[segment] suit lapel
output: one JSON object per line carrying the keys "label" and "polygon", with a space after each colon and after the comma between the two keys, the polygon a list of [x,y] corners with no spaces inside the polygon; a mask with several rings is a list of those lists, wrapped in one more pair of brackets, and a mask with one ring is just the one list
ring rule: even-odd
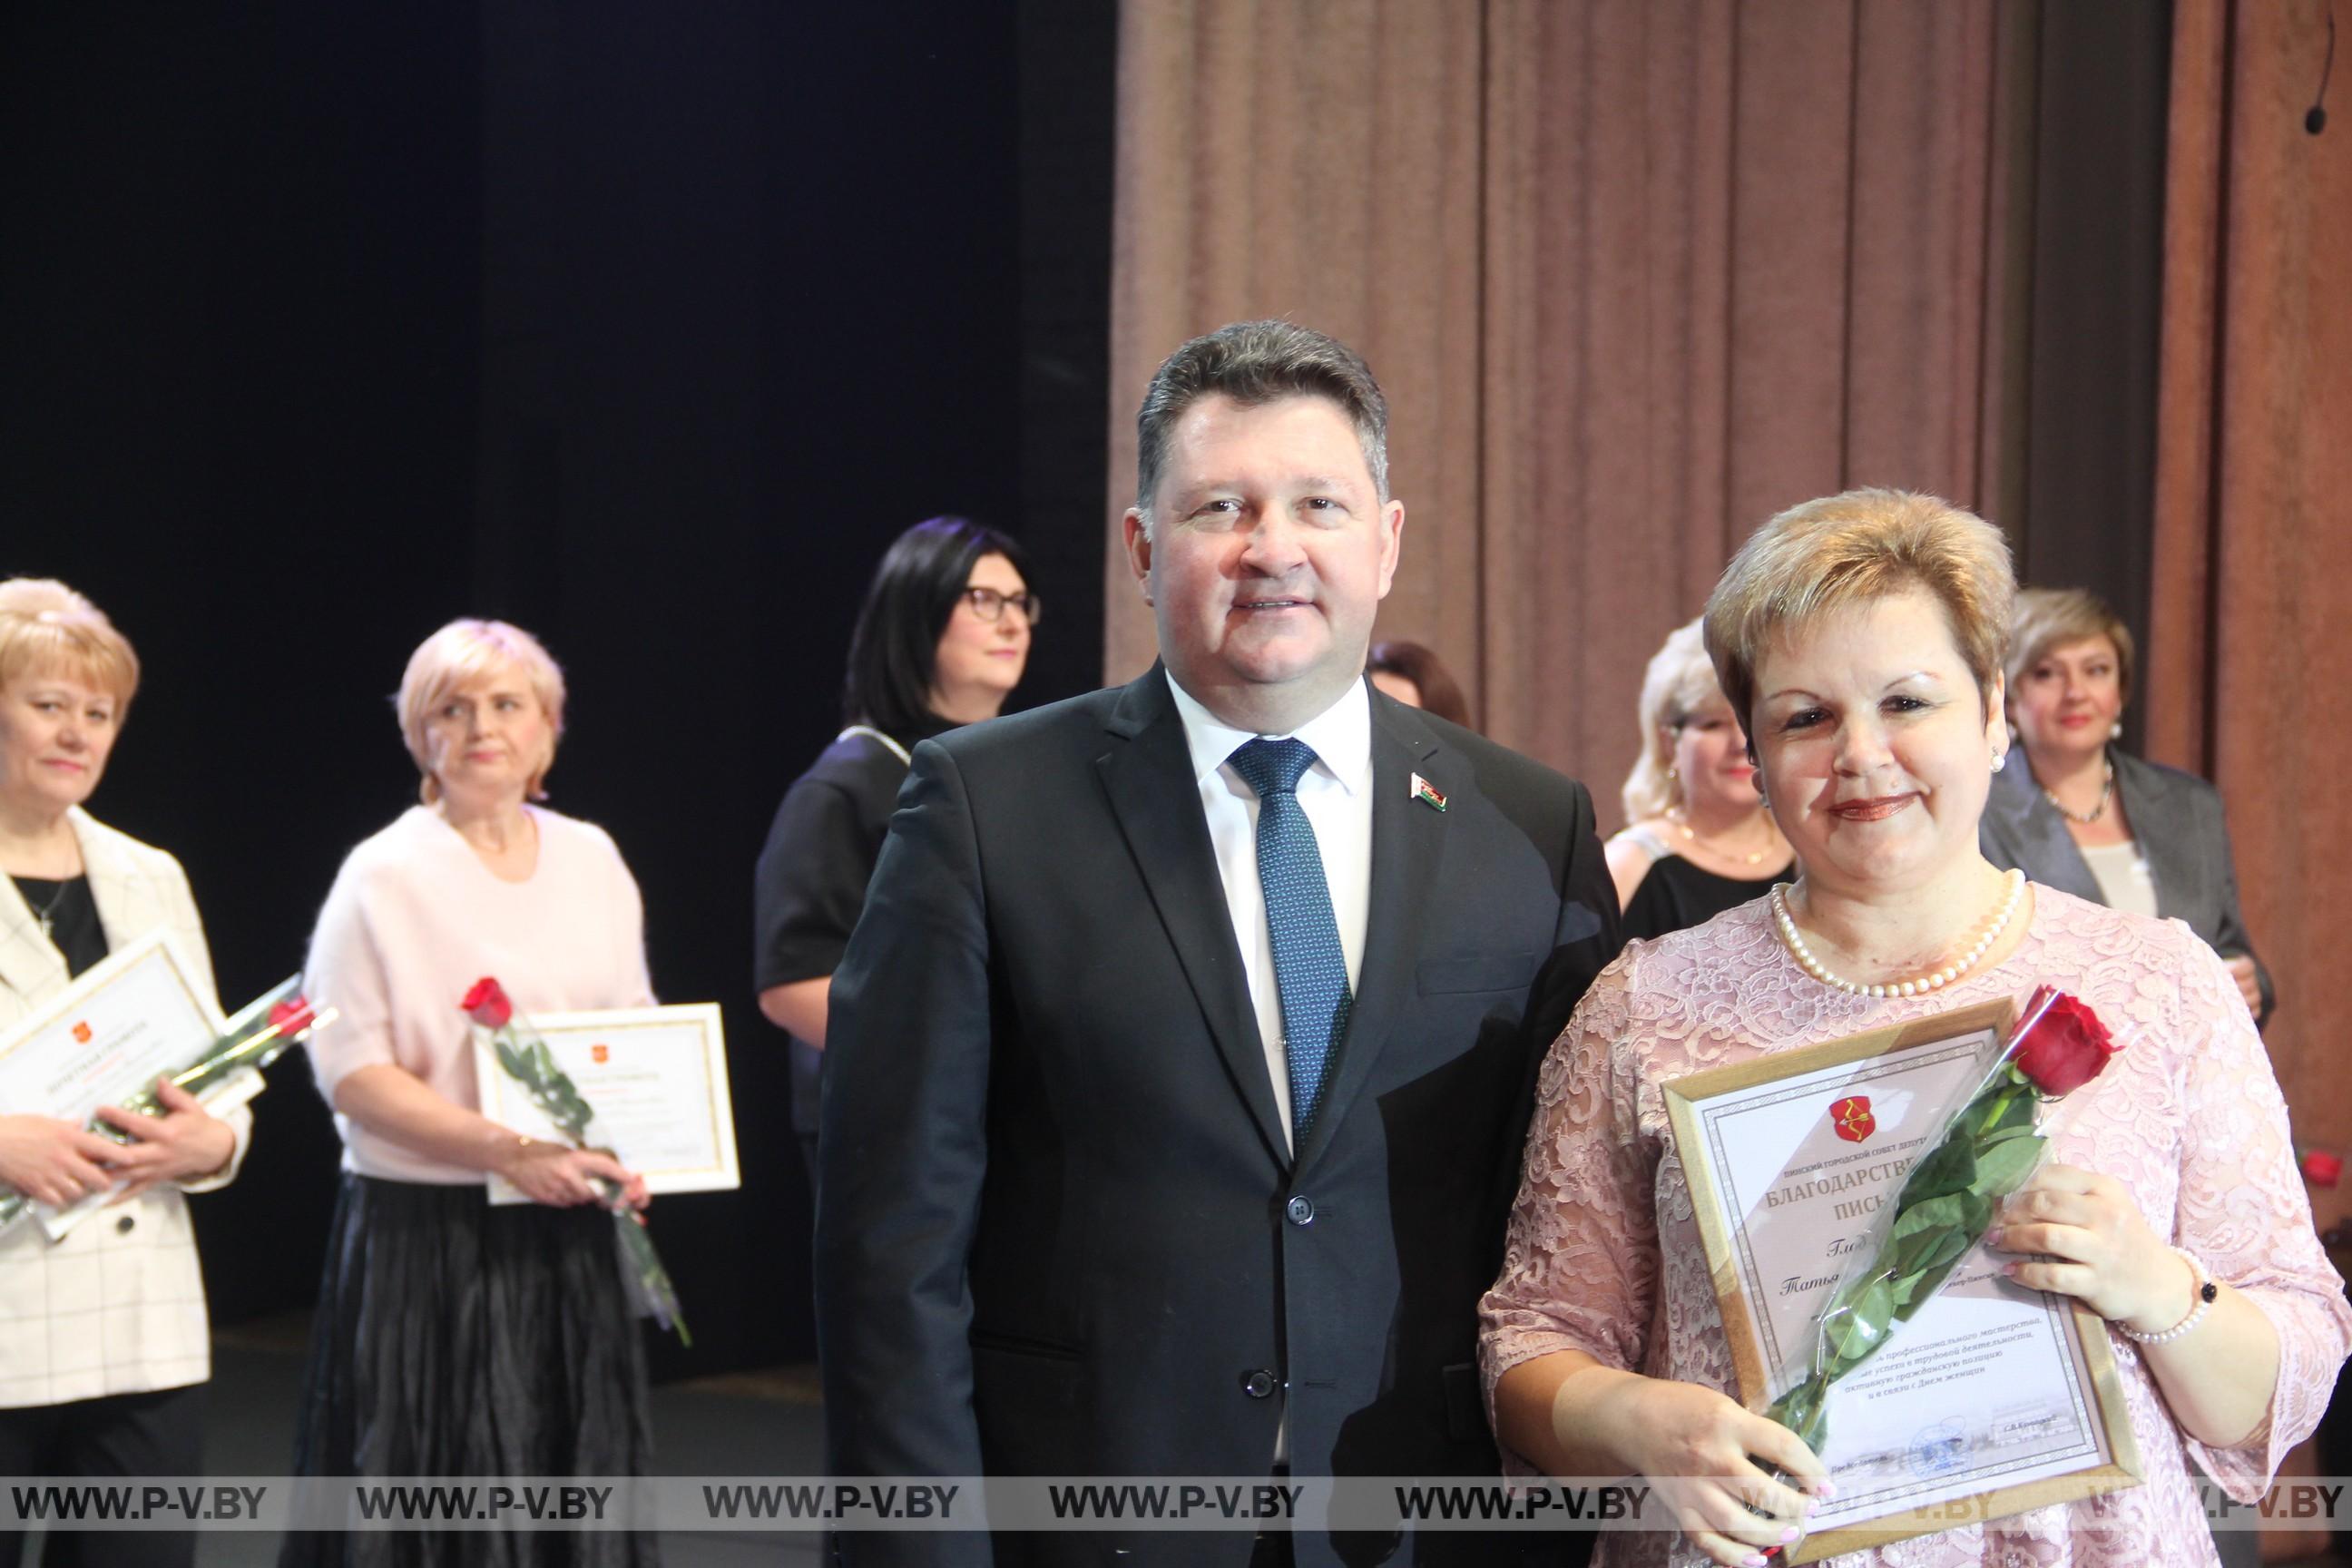
{"label": "suit lapel", "polygon": [[2180,913],[2195,906],[2206,894],[2203,889],[2189,885],[2198,879],[2189,869],[2198,828],[2182,793],[2168,787],[2161,775],[2141,766],[2137,759],[2116,752],[2116,785],[2129,827],[2154,880],[2159,910]]}
{"label": "suit lapel", "polygon": [[41,931],[37,919],[11,878],[0,876],[0,983],[15,993],[27,1007],[64,986],[69,978],[62,957]]}
{"label": "suit lapel", "polygon": [[1446,816],[1416,797],[1412,779],[1418,771],[1448,797],[1465,792],[1470,781],[1445,776],[1438,742],[1408,710],[1374,696],[1371,733],[1373,807],[1367,927],[1356,992],[1340,1052],[1297,1163],[1301,1171],[1310,1166],[1362,1090],[1412,989],[1423,916],[1440,878],[1446,839]]}
{"label": "suit lapel", "polygon": [[1106,728],[1113,740],[1097,763],[1109,803],[1231,1077],[1271,1152],[1285,1166],[1291,1163],[1221,881],[1181,723],[1160,666],[1124,690]]}
{"label": "suit lapel", "polygon": [[119,952],[165,920],[142,868],[131,858],[121,853],[117,842],[78,809],[71,817],[109,952]]}
{"label": "suit lapel", "polygon": [[2031,868],[2035,880],[2093,902],[2105,902],[2095,879],[2056,807],[2046,799],[2028,769],[2021,748],[2011,761],[2013,765],[1993,778],[1992,801],[1999,804],[2016,842],[2017,865]]}

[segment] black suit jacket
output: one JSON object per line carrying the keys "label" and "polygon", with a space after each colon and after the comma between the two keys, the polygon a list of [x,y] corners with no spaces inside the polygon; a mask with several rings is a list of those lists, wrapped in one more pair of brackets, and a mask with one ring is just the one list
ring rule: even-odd
{"label": "black suit jacket", "polygon": [[[1287,1151],[1177,710],[1159,668],[1133,684],[954,732],[919,748],[859,924],[831,989],[816,1262],[819,1331],[832,1460],[840,1475],[1265,1475],[1284,1416],[1295,1474],[1493,1475],[1497,1466],[1474,1372],[1475,1304],[1496,1271],[1539,1056],[1616,943],[1615,901],[1582,786],[1470,732],[1371,694],[1374,808],[1370,911],[1358,993],[1321,1109],[1296,1158]],[[849,1562],[986,1563],[984,1538],[843,1535]],[[1247,1535],[1118,1536],[1130,1562],[1245,1563]],[[1105,1542],[1045,1534],[996,1544],[994,1561],[1097,1562]],[[1427,1534],[1413,1560],[1494,1562],[1505,1537]],[[1301,1564],[1342,1561],[1330,1537],[1298,1540]],[[1397,1542],[1351,1540],[1345,1561],[1381,1561]],[[1416,771],[1446,796],[1443,812],[1412,796]],[[1531,984],[1545,967],[1543,1017],[1522,1019]]]}
{"label": "black suit jacket", "polygon": [[[2262,1001],[2256,1022],[2266,1022],[2276,1002],[2273,982],[2254,950],[2242,915],[2223,805],[2218,791],[2204,779],[2110,748],[2116,795],[2155,883],[2159,916],[2179,919],[2222,956],[2254,957]],[[2055,806],[2034,781],[2021,752],[1994,778],[1979,828],[1980,849],[1996,866],[2023,869],[2032,879],[2101,904],[2105,898]]]}

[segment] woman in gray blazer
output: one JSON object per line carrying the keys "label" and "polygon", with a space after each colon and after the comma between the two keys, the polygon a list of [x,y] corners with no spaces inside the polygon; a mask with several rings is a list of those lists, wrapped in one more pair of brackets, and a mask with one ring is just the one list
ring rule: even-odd
{"label": "woman in gray blazer", "polygon": [[2032,589],[2019,594],[2007,670],[2007,710],[2026,764],[1997,774],[1979,830],[1983,852],[1996,866],[2022,868],[2035,881],[2116,908],[2182,921],[2224,958],[2258,1023],[2265,1022],[2275,1002],[2272,980],[2254,954],[2240,907],[2221,797],[2206,780],[2126,754],[2116,744],[2133,673],[2134,646],[2129,630],[2105,604],[2084,590]]}

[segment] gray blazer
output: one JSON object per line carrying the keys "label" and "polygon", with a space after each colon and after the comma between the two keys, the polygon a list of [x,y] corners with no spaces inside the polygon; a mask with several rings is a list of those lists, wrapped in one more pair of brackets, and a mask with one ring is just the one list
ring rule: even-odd
{"label": "gray blazer", "polygon": [[[2255,954],[2242,915],[2222,803],[2216,788],[2203,779],[2111,749],[2116,793],[2154,879],[2160,916],[2179,919],[2223,957],[2243,954],[2255,959],[2262,1000],[2257,1023],[2266,1022],[2276,1002],[2272,979]],[[2036,784],[2021,752],[2014,766],[1995,776],[1979,827],[1981,851],[1997,867],[2021,868],[2035,881],[2101,903],[2102,891],[2057,810]]]}

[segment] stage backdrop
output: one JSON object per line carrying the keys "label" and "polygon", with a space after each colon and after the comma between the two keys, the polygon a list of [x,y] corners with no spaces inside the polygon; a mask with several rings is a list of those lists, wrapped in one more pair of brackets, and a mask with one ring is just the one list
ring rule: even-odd
{"label": "stage backdrop", "polygon": [[[2337,58],[2333,121],[2317,136],[2305,130],[2329,47],[2326,0],[2181,0],[2174,65],[2166,260],[2153,646],[2145,679],[2164,700],[2150,706],[2150,750],[2157,758],[2212,776],[2227,800],[2248,924],[2278,981],[2282,1002],[2266,1037],[2291,1101],[2299,1142],[2341,1152],[2352,1145],[2352,1004],[2341,984],[2340,940],[2352,921],[2352,828],[2343,781],[2352,763],[2352,695],[2340,668],[2351,624],[2352,436],[2352,110]],[[2352,1192],[2315,1194],[2323,1224],[2345,1215]]]}
{"label": "stage backdrop", "polygon": [[[661,1375],[812,1358],[808,1193],[785,1113],[783,1046],[751,995],[751,870],[781,795],[835,734],[843,652],[867,575],[890,538],[924,515],[963,510],[1019,534],[1047,605],[1019,705],[1090,689],[1097,670],[1112,16],[1088,0],[797,8],[755,0],[436,0],[386,8],[218,4],[5,8],[0,24],[0,572],[64,576],[111,612],[147,659],[147,678],[94,809],[182,857],[205,917],[222,988],[238,1001],[299,965],[311,921],[344,852],[415,798],[388,699],[417,639],[458,613],[507,616],[541,633],[572,676],[573,704],[551,804],[608,827],[642,884],[657,992],[725,1005],[746,1182],[741,1192],[662,1199],[655,1223],[697,1331],[693,1352],[656,1341]],[[316,1297],[339,1145],[299,1055],[275,1068],[243,1178],[194,1205],[216,1321],[307,1308]]]}

